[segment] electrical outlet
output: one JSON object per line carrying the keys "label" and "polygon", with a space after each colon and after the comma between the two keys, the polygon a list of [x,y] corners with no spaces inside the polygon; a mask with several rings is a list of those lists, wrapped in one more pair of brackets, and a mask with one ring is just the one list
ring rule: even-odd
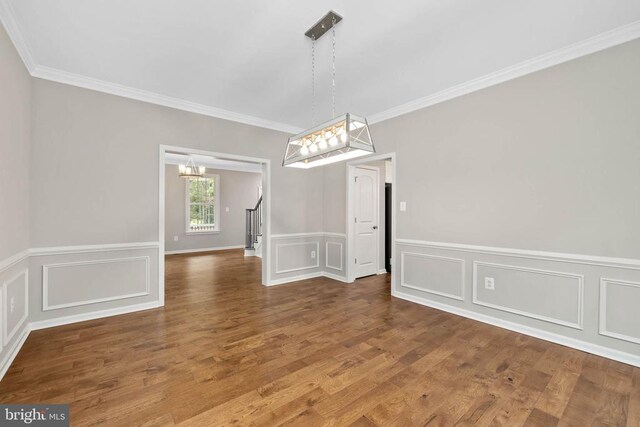
{"label": "electrical outlet", "polygon": [[15,305],[15,301],[14,297],[11,297],[10,302],[10,313],[13,313],[14,311]]}
{"label": "electrical outlet", "polygon": [[227,212],[231,211],[230,210],[229,207],[226,207],[225,210]]}
{"label": "electrical outlet", "polygon": [[400,211],[406,211],[406,203],[405,201],[401,201],[400,204]]}
{"label": "electrical outlet", "polygon": [[485,289],[492,290],[496,289],[495,288],[495,282],[494,278],[490,277],[485,277],[484,281],[485,283]]}
{"label": "electrical outlet", "polygon": [[179,240],[179,236],[175,235],[173,238],[174,241],[178,241]]}
{"label": "electrical outlet", "polygon": [[314,259],[316,258],[316,251],[311,251],[311,258]]}

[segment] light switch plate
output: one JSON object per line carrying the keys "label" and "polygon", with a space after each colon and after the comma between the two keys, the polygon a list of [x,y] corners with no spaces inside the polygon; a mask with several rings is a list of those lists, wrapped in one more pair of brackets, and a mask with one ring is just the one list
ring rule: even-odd
{"label": "light switch plate", "polygon": [[406,211],[406,203],[405,201],[401,201],[400,204],[400,211]]}

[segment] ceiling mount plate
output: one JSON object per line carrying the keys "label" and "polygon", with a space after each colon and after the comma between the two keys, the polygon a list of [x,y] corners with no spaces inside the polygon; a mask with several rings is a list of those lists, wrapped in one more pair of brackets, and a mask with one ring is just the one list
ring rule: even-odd
{"label": "ceiling mount plate", "polygon": [[305,33],[305,36],[317,40],[334,26],[334,22],[336,24],[342,20],[342,17],[333,11],[330,11],[322,18]]}

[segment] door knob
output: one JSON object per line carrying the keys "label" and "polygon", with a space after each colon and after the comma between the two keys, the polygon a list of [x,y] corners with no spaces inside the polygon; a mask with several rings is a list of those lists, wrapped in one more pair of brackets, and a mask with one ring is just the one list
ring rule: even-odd
{"label": "door knob", "polygon": [[374,226],[372,227],[374,230],[378,229],[378,226]]}

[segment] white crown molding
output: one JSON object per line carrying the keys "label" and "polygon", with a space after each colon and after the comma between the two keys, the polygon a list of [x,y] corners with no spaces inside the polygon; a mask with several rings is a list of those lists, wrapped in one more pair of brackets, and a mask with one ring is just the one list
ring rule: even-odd
{"label": "white crown molding", "polygon": [[396,243],[400,245],[409,246],[425,247],[467,252],[478,252],[488,254],[515,257],[519,257],[543,260],[610,267],[631,269],[636,270],[640,269],[640,259],[621,258],[575,254],[506,248],[451,243],[437,242],[397,238]]}
{"label": "white crown molding", "polygon": [[640,37],[640,20],[636,22],[614,29],[573,44],[533,58],[486,75],[454,86],[444,90],[368,116],[368,122],[372,124],[377,123],[440,103],[483,89],[575,59],[636,39]]}
{"label": "white crown molding", "polygon": [[39,65],[30,74],[34,77],[66,84],[145,102],[203,115],[283,132],[293,134],[301,132],[300,128],[286,124],[264,119],[227,110],[172,97],[149,91],[134,88],[61,70]]}
{"label": "white crown molding", "polygon": [[[37,64],[37,60],[33,55],[20,29],[9,0],[0,0],[0,19],[30,73],[34,77],[58,82],[149,103],[264,128],[295,134],[302,132],[302,128],[189,101],[81,75]],[[369,115],[368,122],[374,124],[458,97],[590,54],[611,47],[633,40],[640,37],[640,20],[623,26],[503,69],[378,113]]]}
{"label": "white crown molding", "polygon": [[22,33],[16,19],[12,6],[8,0],[0,0],[0,20],[14,45],[18,53],[29,72],[33,75],[33,71],[36,67],[36,62]]}

